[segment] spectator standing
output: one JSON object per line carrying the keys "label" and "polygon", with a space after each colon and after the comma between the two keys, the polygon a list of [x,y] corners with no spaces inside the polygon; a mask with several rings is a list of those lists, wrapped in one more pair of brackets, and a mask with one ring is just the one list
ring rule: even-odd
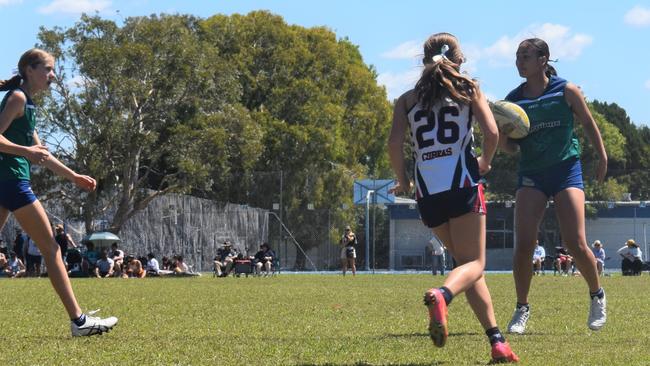
{"label": "spectator standing", "polygon": [[641,273],[643,264],[642,259],[642,253],[639,247],[633,239],[628,239],[625,245],[616,252],[622,257],[622,261],[621,265],[622,269],[623,276],[636,275],[640,275]]}
{"label": "spectator standing", "polygon": [[356,274],[356,251],[355,247],[357,244],[357,239],[355,233],[352,231],[350,226],[346,226],[344,235],[342,236],[341,241],[342,247],[341,251],[342,273],[345,276],[347,269],[350,268],[354,277]]}
{"label": "spectator standing", "polygon": [[14,246],[13,250],[21,261],[25,262],[25,251],[26,249],[24,245],[25,241],[25,236],[20,228],[16,228],[15,231],[16,232],[16,236],[14,240]]}
{"label": "spectator standing", "polygon": [[437,275],[438,270],[440,275],[444,275],[445,267],[445,249],[443,245],[437,237],[434,236],[430,239],[428,248],[432,259],[432,273],[434,276]]}
{"label": "spectator standing", "polygon": [[599,276],[602,276],[604,267],[604,262],[606,258],[606,254],[604,250],[600,241],[601,240],[595,240],[592,246],[593,247],[592,251],[596,259],[596,263]]}
{"label": "spectator standing", "polygon": [[31,238],[27,236],[26,238],[27,252],[27,270],[28,276],[33,276],[38,277],[41,272],[41,268],[42,256],[40,250],[36,244]]}
{"label": "spectator standing", "polygon": [[55,240],[60,248],[62,258],[65,262],[67,256],[67,252],[69,248],[77,248],[77,245],[70,236],[64,229],[63,225],[58,224],[55,228]]}

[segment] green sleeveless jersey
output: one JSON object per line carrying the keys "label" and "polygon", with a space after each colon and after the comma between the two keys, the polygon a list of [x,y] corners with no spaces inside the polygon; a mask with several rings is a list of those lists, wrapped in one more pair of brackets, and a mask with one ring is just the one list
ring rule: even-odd
{"label": "green sleeveless jersey", "polygon": [[[4,131],[3,136],[13,143],[18,145],[27,146],[32,146],[36,120],[36,109],[34,104],[26,94],[27,98],[23,116],[12,121],[8,128]],[[0,153],[0,181],[15,180],[30,180],[30,162],[24,157],[4,153]],[[10,95],[16,91],[24,93],[21,89],[15,89],[6,93],[0,105],[0,112],[4,110],[7,101]]]}
{"label": "green sleeveless jersey", "polygon": [[526,174],[538,173],[567,160],[580,157],[580,146],[574,131],[574,116],[565,98],[564,91],[567,81],[556,76],[551,76],[548,86],[542,95],[534,99],[525,98],[522,94],[523,84],[509,93],[506,100],[516,103],[526,111],[530,121],[530,127],[529,134],[523,139],[515,140],[519,145],[521,153],[519,165],[519,174]]}

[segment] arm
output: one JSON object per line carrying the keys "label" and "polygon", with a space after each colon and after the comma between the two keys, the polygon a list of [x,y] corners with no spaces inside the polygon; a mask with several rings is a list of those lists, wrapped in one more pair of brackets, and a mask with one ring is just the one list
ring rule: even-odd
{"label": "arm", "polygon": [[[96,187],[96,181],[92,177],[78,174],[66,166],[52,155],[50,155],[48,159],[42,162],[41,164],[56,174],[71,181],[80,188],[90,191],[94,191]],[[36,146],[42,146],[36,131],[34,131],[33,138]]]}
{"label": "arm", "polygon": [[599,158],[596,176],[597,180],[602,183],[604,181],[607,170],[607,165],[608,157],[597,125],[590,112],[579,88],[575,84],[568,83],[565,89],[565,97],[567,102],[583,127],[587,136],[591,143],[595,148]]}
{"label": "arm", "polygon": [[405,170],[403,146],[405,135],[408,127],[407,108],[407,100],[413,91],[403,94],[397,101],[394,108],[393,121],[388,144],[388,150],[392,169],[397,178],[398,182],[396,186],[389,189],[389,192],[394,194],[405,193],[410,193],[412,185]]}
{"label": "arm", "polygon": [[72,247],[76,248],[78,247],[76,243],[73,240],[69,234],[66,234],[68,242],[68,243],[72,245]]}
{"label": "arm", "polygon": [[493,115],[489,108],[487,101],[485,97],[478,87],[477,87],[471,103],[472,110],[483,134],[482,155],[478,158],[479,168],[479,173],[483,175],[487,174],[491,169],[491,162],[496,152],[499,139],[499,135],[496,123]]}

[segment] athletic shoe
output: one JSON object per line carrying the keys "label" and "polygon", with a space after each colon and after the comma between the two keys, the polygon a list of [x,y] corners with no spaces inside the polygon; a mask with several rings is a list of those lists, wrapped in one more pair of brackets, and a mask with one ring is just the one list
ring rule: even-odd
{"label": "athletic shoe", "polygon": [[526,328],[527,322],[530,316],[530,311],[529,307],[520,307],[515,309],[511,320],[507,328],[508,333],[524,334]]}
{"label": "athletic shoe", "polygon": [[593,330],[598,330],[602,328],[605,324],[607,316],[606,313],[606,297],[604,293],[602,299],[597,297],[592,298],[589,312],[588,323],[588,327]]}
{"label": "athletic shoe", "polygon": [[519,357],[511,350],[510,345],[506,342],[504,343],[498,342],[492,345],[491,355],[492,359],[490,363],[492,364],[497,363],[513,363],[519,361]]}
{"label": "athletic shoe", "polygon": [[85,323],[81,326],[77,326],[74,322],[71,322],[71,328],[72,336],[90,336],[98,334],[100,335],[105,332],[108,332],[117,324],[118,320],[116,317],[110,317],[102,319],[103,318],[89,316],[97,312],[93,311],[86,315],[86,319]]}
{"label": "athletic shoe", "polygon": [[428,327],[430,336],[435,346],[442,347],[445,345],[448,335],[447,322],[447,307],[443,296],[440,290],[435,288],[432,288],[425,293],[424,298],[424,302],[428,309],[429,317],[429,327]]}

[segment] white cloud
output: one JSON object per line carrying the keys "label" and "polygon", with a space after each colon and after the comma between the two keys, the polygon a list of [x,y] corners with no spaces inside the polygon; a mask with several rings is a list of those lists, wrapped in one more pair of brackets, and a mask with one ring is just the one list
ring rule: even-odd
{"label": "white cloud", "polygon": [[421,58],[423,51],[423,42],[419,42],[414,40],[409,40],[399,45],[392,49],[381,54],[381,58],[394,59],[406,59]]}
{"label": "white cloud", "polygon": [[97,11],[102,11],[108,8],[111,4],[111,0],[53,0],[50,4],[39,8],[39,12],[44,14],[61,13],[75,14],[86,13],[91,13]]}
{"label": "white cloud", "polygon": [[642,7],[637,5],[626,13],[624,17],[624,22],[629,25],[637,27],[642,27],[650,25],[650,9]]}
{"label": "white cloud", "polygon": [[646,81],[644,85],[645,87],[645,88],[650,90],[650,79]]}
{"label": "white cloud", "polygon": [[528,38],[540,38],[546,41],[549,45],[551,53],[551,59],[570,60],[575,60],[581,55],[585,47],[591,44],[593,39],[590,35],[586,34],[572,32],[570,28],[566,26],[557,24],[546,23],[531,25],[514,36],[504,35],[491,45],[487,47],[481,52],[480,57],[486,59],[493,66],[513,65],[516,50],[520,42]]}
{"label": "white cloud", "polygon": [[0,0],[0,7],[3,6],[7,5],[18,4],[22,3],[22,0]]}
{"label": "white cloud", "polygon": [[377,78],[378,83],[386,87],[389,101],[399,97],[404,92],[414,87],[421,74],[422,70],[421,68],[413,68],[407,71],[399,73],[392,73],[390,72],[379,74]]}

